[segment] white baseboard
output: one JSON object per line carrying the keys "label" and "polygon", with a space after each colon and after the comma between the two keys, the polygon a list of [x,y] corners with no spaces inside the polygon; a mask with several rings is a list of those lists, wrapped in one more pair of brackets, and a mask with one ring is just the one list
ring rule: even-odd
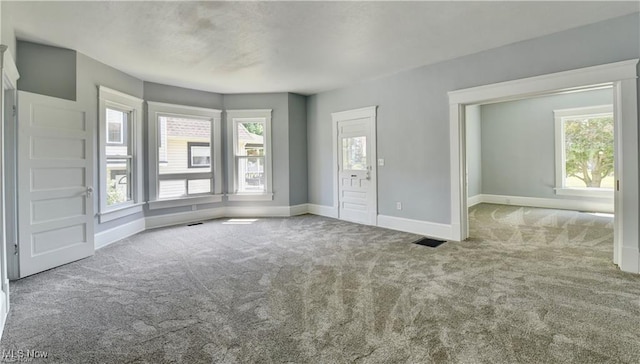
{"label": "white baseboard", "polygon": [[304,203],[306,204],[302,204],[291,206],[289,208],[289,216],[295,216],[300,215],[307,214],[309,210],[308,204]]}
{"label": "white baseboard", "polygon": [[0,311],[0,338],[1,340],[3,334],[9,309],[8,304],[7,296],[4,291],[0,291],[0,306],[1,304]]}
{"label": "white baseboard", "polygon": [[517,196],[496,195],[486,194],[481,194],[468,199],[468,205],[472,207],[471,202],[475,204],[482,203],[488,203],[508,205],[522,206],[543,208],[560,209],[596,212],[613,213],[614,207],[612,202],[604,202],[589,200],[563,199],[525,197]]}
{"label": "white baseboard", "polygon": [[622,246],[622,255],[620,265],[620,269],[623,271],[637,274],[640,273],[640,250],[636,247],[626,247]]}
{"label": "white baseboard", "polygon": [[382,215],[378,215],[377,219],[379,227],[422,235],[440,239],[450,240],[452,236],[452,230],[451,225],[404,218]]}
{"label": "white baseboard", "polygon": [[312,204],[307,204],[308,208],[308,213],[326,217],[334,218],[338,218],[338,211],[337,207],[320,205]]}
{"label": "white baseboard", "polygon": [[224,217],[226,208],[221,207],[219,208],[214,208],[175,213],[146,217],[146,229],[150,229],[183,224],[206,220],[209,220]]}
{"label": "white baseboard", "polygon": [[304,214],[308,212],[307,204],[290,206],[230,206],[199,210],[146,217],[146,228],[149,229],[195,222],[220,218],[266,217],[286,217]]}
{"label": "white baseboard", "polygon": [[467,202],[467,207],[471,207],[481,203],[484,202],[483,199],[483,195],[480,194],[478,195],[468,197]]}
{"label": "white baseboard", "polygon": [[110,244],[123,239],[131,236],[140,232],[144,231],[146,226],[145,219],[141,218],[133,221],[95,234],[95,249],[99,249],[104,247]]}

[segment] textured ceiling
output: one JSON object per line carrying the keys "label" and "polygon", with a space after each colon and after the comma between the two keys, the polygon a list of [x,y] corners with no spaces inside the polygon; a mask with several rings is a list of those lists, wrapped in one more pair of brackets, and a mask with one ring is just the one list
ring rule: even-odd
{"label": "textured ceiling", "polygon": [[31,41],[73,49],[144,80],[222,93],[273,92],[287,91],[310,94],[432,63],[639,11],[639,2],[308,2],[12,2],[2,1],[3,22],[14,26],[18,39]]}

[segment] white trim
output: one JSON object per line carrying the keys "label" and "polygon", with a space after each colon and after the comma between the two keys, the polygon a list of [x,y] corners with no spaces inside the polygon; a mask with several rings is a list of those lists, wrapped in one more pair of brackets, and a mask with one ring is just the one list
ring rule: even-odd
{"label": "white trim", "polygon": [[95,250],[99,249],[118,241],[129,237],[141,232],[145,231],[146,226],[146,222],[144,218],[142,218],[130,222],[95,234]]}
{"label": "white trim", "polygon": [[297,205],[289,206],[289,216],[295,216],[300,215],[307,214],[309,210],[308,204],[306,202],[305,204],[301,204]]}
{"label": "white trim", "polygon": [[451,225],[418,220],[397,217],[384,215],[378,215],[378,222],[377,226],[384,228],[406,232],[442,239],[451,240]]}
{"label": "white trim", "polygon": [[133,204],[120,207],[103,212],[98,213],[99,219],[99,223],[103,223],[124,217],[130,215],[141,212],[143,211],[143,207],[145,204],[145,202],[140,202],[142,203]]}
{"label": "white trim", "polygon": [[232,218],[237,217],[291,217],[291,211],[289,206],[225,206],[225,212],[224,217]]}
{"label": "white trim", "polygon": [[227,200],[230,201],[269,201],[273,200],[273,193],[262,193],[258,194],[242,193],[238,193],[234,194],[227,194]]}
{"label": "white trim", "polygon": [[[143,182],[144,176],[143,158],[144,154],[142,135],[143,105],[144,100],[103,86],[98,86],[99,99],[98,120],[98,151],[99,161],[98,172],[99,177],[98,186],[99,195],[98,208],[101,223],[139,212],[140,210],[128,208],[144,202]],[[106,109],[112,107],[130,115],[127,131],[123,127],[121,136],[124,143],[124,134],[128,135],[127,145],[129,149],[128,153],[131,155],[131,179],[128,183],[131,190],[131,200],[111,206],[107,205],[107,161],[106,148],[110,145],[107,141],[108,132],[106,116]],[[114,211],[113,218],[109,217],[109,212]]]}
{"label": "white trim", "polygon": [[13,57],[8,47],[3,53],[3,59],[2,66],[3,76],[5,80],[9,82],[9,87],[5,87],[8,85],[4,85],[4,90],[13,89],[17,89],[17,81],[20,77],[20,75],[16,65]]}
{"label": "white trim", "polygon": [[151,210],[185,206],[195,206],[201,204],[217,203],[222,202],[222,194],[217,194],[215,195],[191,196],[172,199],[158,200],[148,202],[149,208]]}
{"label": "white trim", "polygon": [[[211,190],[212,194],[207,196],[212,198],[212,202],[219,202],[219,198],[214,196],[222,194],[222,159],[221,110],[157,102],[147,101],[148,151],[148,187],[149,205],[151,209],[178,206],[186,206],[192,204],[181,202],[189,198],[203,198],[203,196],[187,196],[177,199],[168,199],[164,200],[158,199],[159,185],[160,178],[158,176],[159,163],[158,146],[158,120],[159,116],[180,117],[191,119],[206,120],[211,122],[211,136],[210,140],[211,152],[211,172],[205,172],[210,173],[212,186]],[[168,201],[177,201],[173,205]]]}
{"label": "white trim", "polygon": [[472,196],[467,198],[467,206],[470,207],[474,206],[483,202],[483,196],[482,194],[478,194],[474,196]]}
{"label": "white trim", "polygon": [[[227,132],[227,141],[231,141],[228,145],[227,151],[228,153],[228,195],[229,201],[261,201],[273,199],[273,170],[272,125],[272,109],[256,109],[254,110],[226,110]],[[238,173],[238,161],[236,148],[238,144],[237,137],[237,124],[243,122],[259,122],[264,123],[263,138],[264,155],[265,191],[259,193],[253,194],[249,192],[238,192],[239,185],[237,173]],[[256,196],[254,198],[240,196]]]}
{"label": "white trim", "polygon": [[307,204],[290,206],[230,206],[191,211],[146,217],[146,228],[149,229],[160,227],[170,226],[193,222],[223,218],[250,217],[288,217],[307,213]]}
{"label": "white trim", "polygon": [[556,195],[575,196],[583,197],[588,198],[596,198],[600,199],[604,198],[613,200],[614,196],[614,189],[596,188],[554,188]]}
{"label": "white trim", "polygon": [[331,113],[332,121],[332,145],[333,149],[332,153],[333,157],[333,206],[336,206],[337,210],[336,218],[340,219],[339,198],[339,186],[338,182],[339,176],[338,145],[338,126],[339,122],[344,121],[367,118],[369,123],[370,132],[371,132],[369,143],[371,148],[370,163],[370,179],[373,193],[369,196],[372,206],[369,212],[368,221],[368,225],[377,225],[378,210],[377,189],[377,105],[349,110]]}
{"label": "white trim", "polygon": [[[203,117],[210,117],[210,114],[215,114],[219,117],[222,111],[218,109],[197,107],[177,104],[166,103],[150,101],[146,101],[147,105],[156,109],[170,109],[178,113],[177,115],[182,115],[191,116],[195,115]],[[183,112],[188,112],[184,114],[180,114]],[[167,113],[173,113],[172,111]]]}
{"label": "white trim", "polygon": [[640,273],[640,251],[632,247],[622,247],[621,251],[621,263],[620,261],[621,270],[628,272],[635,273]]}
{"label": "white trim", "polygon": [[222,206],[221,208],[215,208],[191,211],[153,216],[146,217],[146,229],[150,229],[169,226],[173,226],[182,224],[221,218],[225,216],[225,210]]}
{"label": "white trim", "polygon": [[[598,201],[589,200],[542,198],[502,195],[481,194],[474,196],[473,204],[485,203],[506,205],[556,209],[596,212],[613,213],[614,211],[613,198],[608,201],[601,199]],[[472,206],[470,202],[468,206]]]}
{"label": "white trim", "polygon": [[555,177],[556,181],[555,192],[558,195],[613,198],[614,193],[613,189],[581,188],[571,188],[565,187],[566,165],[565,130],[565,120],[571,118],[594,117],[608,115],[613,115],[613,104],[605,105],[591,106],[585,107],[553,110],[554,118],[555,163]]}
{"label": "white trim", "polygon": [[337,206],[328,206],[313,204],[307,204],[308,209],[308,213],[321,216],[332,218],[338,218],[338,210]]}
{"label": "white trim", "polygon": [[448,92],[450,104],[460,104],[483,103],[500,99],[528,96],[562,90],[569,90],[586,86],[603,84],[618,80],[637,78],[636,67],[638,59],[630,60],[583,68],[498,83],[452,91]]}
{"label": "white trim", "polygon": [[[638,249],[639,243],[638,219],[639,212],[638,189],[639,185],[638,166],[638,147],[637,70],[638,58],[629,61],[618,62],[517,80],[453,91],[448,93],[450,106],[450,172],[451,194],[451,225],[454,239],[461,240],[468,238],[468,219],[465,172],[465,137],[464,133],[465,119],[463,107],[470,104],[480,104],[546,94],[552,92],[582,89],[596,85],[614,84],[614,115],[616,126],[616,178],[620,183],[620,190],[615,193],[615,215],[614,254],[618,257],[622,246]],[[628,270],[623,261],[619,264],[622,270]],[[617,264],[621,259],[613,259]],[[634,270],[633,263],[629,269]]]}

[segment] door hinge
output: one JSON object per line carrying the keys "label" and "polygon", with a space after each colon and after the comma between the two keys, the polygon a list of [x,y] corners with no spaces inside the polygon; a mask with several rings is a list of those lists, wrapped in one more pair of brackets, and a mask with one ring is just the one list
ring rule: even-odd
{"label": "door hinge", "polygon": [[19,253],[18,247],[18,243],[16,243],[18,242],[14,243],[14,255],[18,255]]}
{"label": "door hinge", "polygon": [[620,191],[620,180],[616,180],[616,190],[619,191]]}
{"label": "door hinge", "polygon": [[17,113],[16,108],[16,106],[14,105],[12,105],[12,112],[14,117],[15,117]]}

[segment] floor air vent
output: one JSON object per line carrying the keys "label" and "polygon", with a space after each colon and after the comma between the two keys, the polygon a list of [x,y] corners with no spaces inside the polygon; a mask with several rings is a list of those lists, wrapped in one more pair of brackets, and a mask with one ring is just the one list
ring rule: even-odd
{"label": "floor air vent", "polygon": [[414,242],[414,244],[435,248],[442,244],[443,244],[447,241],[438,240],[427,238],[425,237]]}

